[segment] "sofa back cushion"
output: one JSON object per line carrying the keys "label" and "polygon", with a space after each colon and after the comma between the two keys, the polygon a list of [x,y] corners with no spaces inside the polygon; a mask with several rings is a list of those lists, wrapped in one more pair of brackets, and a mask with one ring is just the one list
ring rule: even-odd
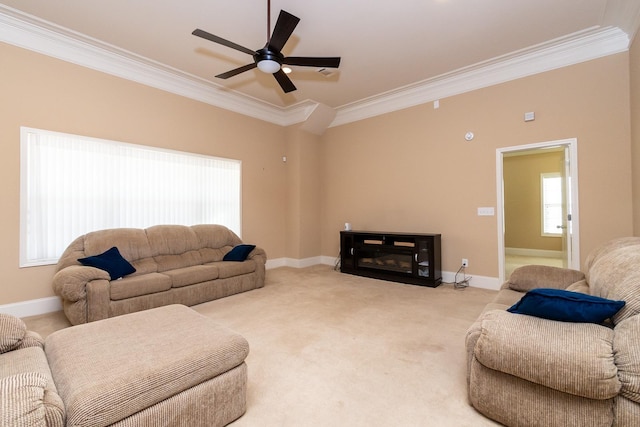
{"label": "sofa back cushion", "polygon": [[224,226],[213,224],[201,224],[192,226],[172,225],[157,225],[145,229],[123,228],[101,230],[88,233],[75,239],[67,248],[59,260],[56,268],[56,272],[72,265],[80,265],[77,259],[100,254],[113,247],[117,247],[123,258],[133,265],[136,270],[131,276],[136,276],[219,261],[235,246],[243,242],[234,232]]}
{"label": "sofa back cushion", "polygon": [[234,232],[224,226],[211,224],[193,225],[192,228],[199,240],[200,244],[200,252],[202,257],[203,263],[222,261],[224,255],[228,252],[235,246],[243,242]]}
{"label": "sofa back cushion", "polygon": [[600,257],[619,248],[630,246],[636,246],[640,245],[640,237],[624,237],[622,238],[612,239],[591,251],[588,255],[585,261],[584,270],[587,282],[590,282],[590,272],[591,268]]}
{"label": "sofa back cushion", "polygon": [[608,252],[599,254],[589,269],[589,285],[592,295],[609,299],[625,301],[625,305],[612,319],[615,325],[626,319],[640,313],[640,267],[640,244],[633,245],[617,246]]}
{"label": "sofa back cushion", "polygon": [[179,225],[158,225],[146,229],[146,232],[153,256],[158,268],[159,272],[202,264],[202,259],[199,252],[200,246],[199,239],[191,227]]}
{"label": "sofa back cushion", "polygon": [[87,233],[84,237],[84,248],[85,256],[93,256],[104,252],[113,247],[117,247],[121,255],[129,262],[150,257],[151,255],[151,250],[146,236],[144,230],[131,228],[116,228],[103,230]]}

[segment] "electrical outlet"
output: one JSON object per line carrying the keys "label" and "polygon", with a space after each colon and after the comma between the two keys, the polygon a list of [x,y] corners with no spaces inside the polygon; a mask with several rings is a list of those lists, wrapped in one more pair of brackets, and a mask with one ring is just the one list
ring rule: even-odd
{"label": "electrical outlet", "polygon": [[462,267],[466,267],[464,268],[468,267],[468,259],[464,258],[462,260]]}

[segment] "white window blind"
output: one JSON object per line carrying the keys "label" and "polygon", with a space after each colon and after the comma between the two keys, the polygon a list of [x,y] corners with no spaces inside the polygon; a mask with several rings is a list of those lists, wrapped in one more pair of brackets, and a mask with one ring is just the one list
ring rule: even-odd
{"label": "white window blind", "polygon": [[562,206],[562,176],[558,173],[542,173],[541,178],[542,206],[542,236],[557,236],[561,235],[563,231],[562,227],[563,223]]}
{"label": "white window blind", "polygon": [[21,131],[21,219],[20,266],[29,266],[55,263],[64,250],[73,239],[88,232],[102,229],[123,227],[142,228],[160,224],[173,224],[190,225],[205,223],[223,224],[240,236],[241,212],[241,161],[206,156],[23,127]]}

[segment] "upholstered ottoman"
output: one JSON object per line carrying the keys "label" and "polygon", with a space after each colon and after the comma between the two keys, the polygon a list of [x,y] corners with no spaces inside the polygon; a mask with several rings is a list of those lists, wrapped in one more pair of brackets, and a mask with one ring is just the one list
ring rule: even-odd
{"label": "upholstered ottoman", "polygon": [[249,350],[248,343],[243,337],[185,306],[170,305],[164,307],[138,312],[80,325],[57,331],[46,338],[45,351],[57,389],[66,409],[66,425],[71,426],[223,426],[240,417],[245,411],[247,370],[244,362]]}

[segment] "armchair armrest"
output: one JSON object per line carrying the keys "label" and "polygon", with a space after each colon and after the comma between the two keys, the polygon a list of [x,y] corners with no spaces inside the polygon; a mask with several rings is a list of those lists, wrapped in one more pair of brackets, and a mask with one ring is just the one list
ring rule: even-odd
{"label": "armchair armrest", "polygon": [[614,331],[609,328],[595,324],[560,322],[498,310],[494,310],[485,313],[481,316],[468,337],[467,344],[474,347],[466,349],[479,363],[488,368],[505,373],[563,392],[588,398],[602,400],[612,398],[618,394],[621,388],[614,359],[613,345]]}
{"label": "armchair armrest", "polygon": [[74,302],[86,298],[86,286],[88,282],[95,280],[110,280],[109,273],[103,270],[88,266],[75,265],[66,267],[55,274],[53,280],[53,286],[54,292],[65,300]]}
{"label": "armchair armrest", "polygon": [[513,271],[507,282],[509,288],[517,291],[526,292],[532,289],[539,288],[545,288],[566,289],[569,285],[582,280],[586,277],[581,271],[570,269],[541,265],[527,265],[518,268]]}

